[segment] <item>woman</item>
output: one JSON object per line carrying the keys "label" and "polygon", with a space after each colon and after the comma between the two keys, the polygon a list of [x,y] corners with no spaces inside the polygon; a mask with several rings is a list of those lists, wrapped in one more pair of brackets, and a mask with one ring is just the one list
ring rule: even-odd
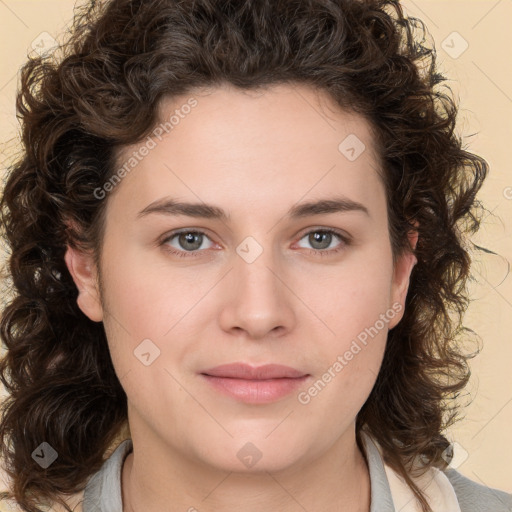
{"label": "woman", "polygon": [[470,263],[464,242],[478,227],[476,195],[488,171],[484,159],[464,150],[453,132],[457,110],[448,92],[442,93],[433,50],[426,46],[420,22],[404,18],[399,2],[378,0],[243,1],[109,0],[78,13],[74,31],[61,56],[32,60],[24,66],[17,107],[23,123],[24,154],[9,173],[1,203],[14,296],[3,312],[0,331],[7,350],[0,373],[8,394],[0,427],[4,462],[12,481],[11,495],[25,511],[66,508],[65,497],[83,490],[83,511],[259,511],[264,510],[441,511],[511,510],[512,495],[471,482],[449,466],[451,448],[442,431],[457,418],[452,401],[468,382],[467,358],[458,345],[462,317],[469,300],[464,291]]}

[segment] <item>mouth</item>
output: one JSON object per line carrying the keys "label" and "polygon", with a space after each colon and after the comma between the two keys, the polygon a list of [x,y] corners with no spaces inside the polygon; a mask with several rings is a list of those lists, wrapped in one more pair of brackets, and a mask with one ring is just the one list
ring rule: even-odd
{"label": "mouth", "polygon": [[253,404],[261,404],[274,402],[288,395],[305,383],[310,378],[309,374],[288,366],[273,364],[269,364],[258,367],[253,367],[244,363],[234,363],[211,368],[200,373],[201,377],[216,391],[242,402]]}

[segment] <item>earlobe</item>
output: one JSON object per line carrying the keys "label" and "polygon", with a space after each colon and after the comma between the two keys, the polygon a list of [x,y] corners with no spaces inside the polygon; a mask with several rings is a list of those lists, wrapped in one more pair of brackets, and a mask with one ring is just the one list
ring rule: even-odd
{"label": "earlobe", "polygon": [[92,321],[99,322],[103,320],[103,313],[97,281],[97,271],[92,256],[88,253],[83,252],[68,245],[65,255],[65,262],[79,293],[77,299],[77,303],[82,312]]}

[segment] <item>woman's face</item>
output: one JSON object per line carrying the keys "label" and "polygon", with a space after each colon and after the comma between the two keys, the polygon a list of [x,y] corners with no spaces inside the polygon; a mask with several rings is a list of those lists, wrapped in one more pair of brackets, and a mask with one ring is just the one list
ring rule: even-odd
{"label": "woman's face", "polygon": [[[336,446],[353,443],[355,417],[370,393],[381,365],[388,330],[400,321],[414,256],[403,256],[394,268],[387,222],[385,189],[377,173],[378,163],[368,125],[363,119],[334,108],[327,98],[306,87],[280,85],[262,93],[240,91],[225,87],[161,103],[161,123],[144,142],[122,150],[118,160],[120,183],[106,185],[107,217],[101,262],[101,296],[96,283],[96,271],[88,256],[69,249],[65,259],[81,292],[77,301],[85,315],[104,324],[115,370],[128,397],[131,437],[143,439],[147,450],[163,447],[190,460],[236,472],[253,466],[270,471],[307,463]],[[240,362],[255,367],[272,364],[295,368],[296,378],[282,372],[258,375],[215,373],[213,367]]]}

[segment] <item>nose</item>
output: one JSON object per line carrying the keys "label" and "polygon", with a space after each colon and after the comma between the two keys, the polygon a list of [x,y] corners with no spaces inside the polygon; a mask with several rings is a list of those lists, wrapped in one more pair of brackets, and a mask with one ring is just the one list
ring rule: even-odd
{"label": "nose", "polygon": [[266,249],[253,261],[247,260],[237,254],[234,258],[233,268],[229,273],[225,282],[225,297],[219,317],[220,327],[225,331],[240,336],[242,332],[249,338],[254,340],[281,336],[293,329],[296,319],[293,307],[294,296],[290,290],[294,287],[286,281],[290,280],[282,265],[277,264],[277,260],[270,249]]}

